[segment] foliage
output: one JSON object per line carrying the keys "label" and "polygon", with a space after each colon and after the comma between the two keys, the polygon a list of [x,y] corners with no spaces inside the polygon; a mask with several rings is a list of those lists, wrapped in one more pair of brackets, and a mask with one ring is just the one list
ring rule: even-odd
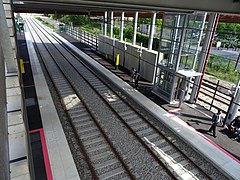
{"label": "foliage", "polygon": [[[136,38],[137,44],[141,44],[142,42],[143,47],[148,47],[149,36],[144,34],[137,33],[137,37]],[[159,46],[159,39],[157,38],[153,38],[153,44],[152,49],[157,51]]]}
{"label": "foliage", "polygon": [[214,42],[214,46],[215,46],[217,41],[218,41],[222,42],[221,47],[226,48],[240,48],[240,24],[226,23],[219,23],[217,27],[215,40]]}
{"label": "foliage", "polygon": [[[50,14],[50,17],[55,20],[62,19],[60,18],[64,17],[64,15],[58,14]],[[49,16],[48,14],[47,16]]]}
{"label": "foliage", "polygon": [[238,77],[239,71],[234,70],[234,64],[230,63],[233,61],[230,59],[224,58],[220,56],[215,55],[211,55],[209,59],[209,61],[207,66],[206,73],[213,75],[218,78],[224,80],[234,83],[235,83],[238,81]]}
{"label": "foliage", "polygon": [[[139,18],[138,21],[139,24],[151,24],[151,18]],[[161,27],[162,25],[162,19],[158,19],[156,18],[155,24],[157,27]]]}
{"label": "foliage", "polygon": [[128,28],[124,28],[124,40],[125,38],[131,40],[132,40],[133,36],[133,27],[131,26],[126,27]]}
{"label": "foliage", "polygon": [[48,23],[48,22],[43,20],[43,19],[39,17],[35,17],[36,19],[40,21],[45,25],[51,28],[51,29],[55,29],[55,26],[52,24]]}
{"label": "foliage", "polygon": [[101,32],[101,26],[100,22],[96,21],[90,19],[89,16],[70,15],[69,15],[58,15],[60,16],[56,16],[52,17],[59,20],[59,21],[69,25],[73,25],[73,26],[81,28],[81,29],[91,33],[94,34],[100,34]]}
{"label": "foliage", "polygon": [[[119,39],[120,35],[120,28],[116,27],[113,27],[113,35],[116,36],[114,37]],[[110,27],[109,28],[110,30]]]}

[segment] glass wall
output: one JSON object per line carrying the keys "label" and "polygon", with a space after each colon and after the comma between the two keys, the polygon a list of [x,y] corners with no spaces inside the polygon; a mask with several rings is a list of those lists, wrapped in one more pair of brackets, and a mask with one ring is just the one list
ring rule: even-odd
{"label": "glass wall", "polygon": [[185,75],[187,71],[193,71],[196,69],[198,56],[200,49],[200,43],[203,35],[203,31],[206,15],[206,13],[201,12],[197,12],[192,14],[172,13],[165,13],[163,17],[162,28],[161,32],[159,49],[159,53],[163,53],[163,59],[159,60],[158,64],[158,68],[156,76],[156,80],[154,88],[161,92],[160,95],[164,99],[170,102],[172,101],[174,97],[180,97],[175,95],[176,91],[180,91],[175,87],[179,87],[178,82],[182,82],[179,78],[185,79],[190,77]]}

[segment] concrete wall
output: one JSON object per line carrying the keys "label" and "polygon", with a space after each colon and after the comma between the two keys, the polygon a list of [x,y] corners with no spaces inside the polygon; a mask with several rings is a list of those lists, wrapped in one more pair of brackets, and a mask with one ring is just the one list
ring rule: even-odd
{"label": "concrete wall", "polygon": [[[115,43],[114,50],[113,49],[113,41],[114,40],[109,37],[105,36],[100,36],[99,39],[99,44],[98,48],[100,52],[110,59],[114,61],[115,58],[117,53],[121,54],[120,55],[120,65],[123,66],[129,70],[133,67],[137,70],[138,70],[139,62],[139,58],[140,60],[140,73],[141,77],[142,77],[148,81],[153,83],[157,61],[157,57],[158,55],[157,51],[149,50],[146,49],[148,48],[142,48],[142,52],[141,59],[139,56],[139,51],[140,47],[137,45],[131,45],[130,43],[126,43],[122,41],[115,39]],[[164,54],[160,54],[159,58],[162,59],[163,55]],[[127,49],[125,52],[125,45],[126,44]],[[114,51],[114,55],[113,57],[113,53]]]}
{"label": "concrete wall", "polygon": [[5,74],[5,70],[3,52],[1,47],[1,43],[0,45],[0,85],[1,83],[0,90],[0,157],[0,178],[1,180],[5,180],[10,179],[10,176],[9,171],[10,173],[9,164],[9,155],[8,136],[8,131],[7,114],[6,95],[6,89]]}
{"label": "concrete wall", "polygon": [[3,51],[6,64],[7,72],[17,72],[17,60],[16,56],[17,52],[15,37],[15,29],[13,15],[12,11],[11,2],[10,0],[0,0],[0,43],[2,46]]}

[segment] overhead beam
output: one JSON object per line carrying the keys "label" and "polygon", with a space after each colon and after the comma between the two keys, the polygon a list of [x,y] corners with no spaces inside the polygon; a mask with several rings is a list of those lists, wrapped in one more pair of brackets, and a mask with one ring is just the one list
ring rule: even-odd
{"label": "overhead beam", "polygon": [[147,0],[149,1],[143,0],[134,1],[126,0],[102,0],[98,1],[94,0],[49,0],[13,0],[15,8],[22,7],[28,8],[29,4],[34,4],[39,6],[44,7],[44,5],[48,5],[56,6],[59,4],[65,4],[65,8],[72,7],[80,6],[88,8],[98,8],[108,10],[115,10],[113,11],[119,10],[124,11],[131,10],[146,11],[150,10],[159,11],[192,11],[196,10],[198,11],[217,12],[221,13],[240,14],[240,2],[235,0],[200,0],[202,1],[194,0],[186,0],[182,1],[176,0],[171,0],[167,1],[161,0]]}

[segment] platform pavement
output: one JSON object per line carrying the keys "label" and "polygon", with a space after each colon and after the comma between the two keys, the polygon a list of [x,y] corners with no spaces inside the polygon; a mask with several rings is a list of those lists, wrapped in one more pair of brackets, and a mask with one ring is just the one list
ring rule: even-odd
{"label": "platform pavement", "polygon": [[[225,133],[227,130],[219,125],[217,128],[217,136],[215,139],[211,133],[207,132],[211,125],[211,118],[214,113],[210,111],[201,106],[194,104],[183,103],[180,109],[178,106],[178,103],[174,104],[169,104],[158,97],[151,92],[151,86],[153,85],[140,80],[138,90],[150,99],[167,111],[173,114],[193,128],[204,135],[208,141],[222,149],[228,153],[229,153],[239,160],[240,160],[240,143],[231,139]],[[113,63],[97,52],[93,51],[90,56],[116,75],[126,82],[133,86],[133,84],[129,82],[130,76],[130,72],[120,67],[117,71],[115,68]],[[83,51],[85,51],[88,46],[82,43],[71,37],[65,33],[60,33],[60,35],[66,39],[74,45]],[[99,58],[93,58],[97,56]]]}

